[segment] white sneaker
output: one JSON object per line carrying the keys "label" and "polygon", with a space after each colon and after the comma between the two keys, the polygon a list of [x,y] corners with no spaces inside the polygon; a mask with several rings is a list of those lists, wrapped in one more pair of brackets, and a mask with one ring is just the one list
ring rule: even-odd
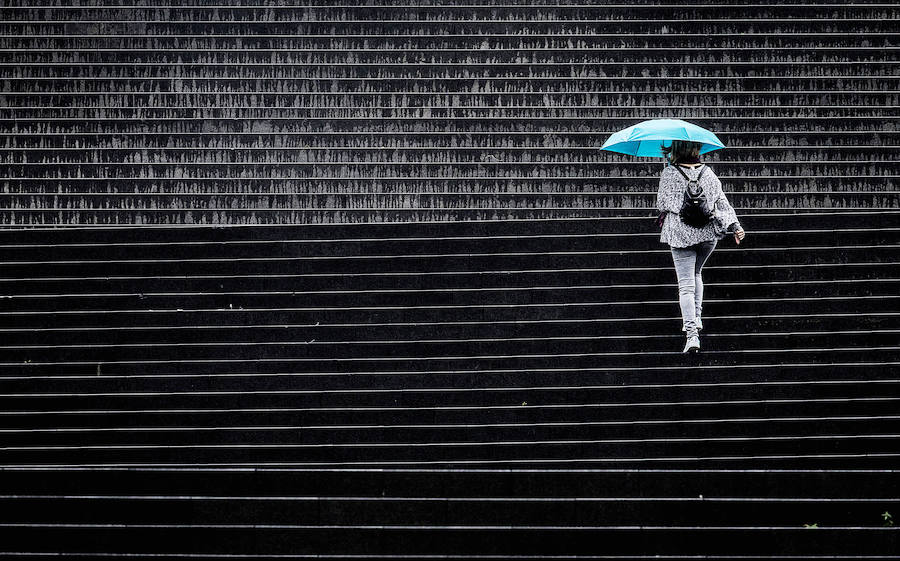
{"label": "white sneaker", "polygon": [[691,336],[693,337],[688,337],[684,348],[683,353],[695,352],[699,352],[700,346],[699,337],[695,336]]}
{"label": "white sneaker", "polygon": [[[703,325],[700,317],[695,318],[695,324],[698,331],[702,330],[703,329]],[[681,331],[685,332],[687,330],[686,329],[683,325]]]}

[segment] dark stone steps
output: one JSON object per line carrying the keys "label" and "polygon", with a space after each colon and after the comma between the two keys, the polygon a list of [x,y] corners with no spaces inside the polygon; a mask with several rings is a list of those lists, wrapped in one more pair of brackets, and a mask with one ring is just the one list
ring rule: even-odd
{"label": "dark stone steps", "polygon": [[895,346],[843,348],[832,345],[821,348],[792,349],[764,348],[746,351],[715,350],[708,348],[698,356],[681,355],[681,341],[673,340],[671,350],[636,355],[625,352],[614,354],[601,350],[595,354],[586,353],[584,348],[573,354],[550,353],[546,354],[474,355],[455,357],[420,357],[411,354],[407,359],[388,356],[376,358],[332,357],[329,361],[319,357],[298,356],[291,358],[261,353],[239,357],[216,355],[211,358],[181,359],[155,359],[151,357],[142,360],[124,359],[114,362],[102,357],[86,357],[82,360],[63,362],[41,360],[43,351],[30,353],[33,358],[24,357],[21,361],[0,363],[0,376],[17,375],[101,375],[105,372],[118,375],[158,373],[245,373],[249,371],[262,373],[283,372],[354,372],[427,372],[433,370],[444,370],[594,368],[639,368],[717,366],[738,366],[750,363],[764,369],[771,366],[816,363],[822,364],[855,362],[872,363],[900,361],[900,348]]}
{"label": "dark stone steps", "polygon": [[[0,311],[81,310],[124,310],[195,309],[229,307],[256,308],[306,308],[349,309],[363,307],[424,307],[518,304],[565,304],[582,303],[593,305],[603,302],[633,303],[636,308],[644,298],[654,298],[648,304],[661,300],[677,302],[677,286],[672,282],[667,285],[624,285],[548,286],[530,288],[390,289],[371,291],[340,291],[268,290],[205,291],[175,290],[171,292],[143,292],[139,289],[115,293],[95,292],[56,294],[26,294],[0,298]],[[840,283],[757,284],[752,286],[704,281],[704,287],[710,303],[719,302],[774,300],[786,301],[844,297],[850,299],[875,296],[895,297],[900,287],[900,279],[879,279]]]}
{"label": "dark stone steps", "polygon": [[420,468],[416,469],[247,469],[219,470],[204,468],[148,469],[44,468],[1,468],[0,494],[67,495],[118,495],[130,493],[135,496],[173,495],[274,496],[417,497],[598,497],[662,498],[706,496],[713,497],[774,498],[785,497],[810,498],[858,498],[879,499],[890,497],[884,490],[894,488],[900,479],[900,472],[861,470],[753,470],[737,468],[730,470],[701,470],[679,469],[662,471],[601,469],[563,471],[543,468],[521,470]]}
{"label": "dark stone steps", "polygon": [[[616,464],[632,461],[686,463],[691,467],[713,467],[725,462],[746,461],[745,467],[766,466],[770,455],[782,458],[791,466],[821,455],[853,455],[861,466],[865,457],[897,453],[897,435],[892,433],[873,433],[862,436],[855,433],[834,434],[829,431],[811,436],[686,438],[632,439],[568,439],[541,441],[532,440],[500,442],[445,442],[421,444],[413,443],[307,444],[294,442],[290,444],[240,443],[217,445],[192,444],[183,446],[130,444],[118,446],[101,445],[94,447],[79,444],[56,447],[7,447],[0,451],[0,463],[9,465],[48,464],[99,464],[244,463],[257,464],[295,462],[308,465],[336,465],[344,463],[371,465],[489,462],[521,462],[532,464],[544,461],[600,460]],[[762,458],[755,461],[747,457]]]}
{"label": "dark stone steps", "polygon": [[[377,324],[369,326],[325,325],[314,326],[293,324],[281,326],[263,325],[226,326],[209,325],[203,326],[179,325],[155,328],[99,328],[92,330],[81,328],[34,328],[4,331],[3,337],[4,346],[68,345],[86,348],[111,344],[122,345],[158,344],[163,345],[206,344],[236,342],[267,344],[280,341],[290,344],[308,341],[415,341],[419,338],[433,340],[457,340],[495,338],[510,340],[520,338],[620,338],[642,336],[667,339],[681,327],[681,319],[669,311],[668,317],[642,317],[634,320],[624,319],[562,320],[551,322],[536,320],[517,324],[511,321],[504,323],[486,321],[479,323],[437,323],[414,325]],[[802,333],[816,336],[820,334],[874,330],[879,331],[900,331],[900,313],[894,312],[812,316],[768,316],[716,317],[711,313],[703,318],[707,336],[723,341],[744,335],[750,322],[760,333],[781,334]],[[750,335],[758,340],[760,335]]]}
{"label": "dark stone steps", "polygon": [[388,390],[372,386],[343,390],[324,390],[292,389],[283,384],[276,390],[255,390],[245,382],[242,390],[200,390],[185,382],[177,391],[136,393],[130,392],[67,393],[62,387],[51,393],[0,393],[0,408],[8,413],[17,410],[35,410],[102,409],[107,406],[112,409],[189,408],[198,401],[211,408],[268,407],[398,407],[478,405],[515,405],[523,401],[535,405],[586,403],[701,401],[759,399],[852,398],[882,396],[891,397],[900,387],[900,378],[879,379],[871,382],[849,380],[802,383],[736,384],[714,386],[721,381],[713,379],[695,386],[653,385],[593,386],[583,376],[581,385],[565,386],[458,388],[465,391],[454,391],[450,388],[403,390]]}
{"label": "dark stone steps", "polygon": [[[58,279],[0,280],[0,289],[5,297],[28,302],[51,299],[74,298],[84,295],[123,298],[129,295],[156,298],[173,298],[183,295],[209,296],[219,294],[235,294],[246,296],[285,293],[311,299],[340,298],[354,303],[387,301],[403,298],[424,302],[440,297],[460,300],[532,298],[564,298],[590,293],[631,301],[648,292],[668,297],[677,292],[674,271],[648,270],[620,272],[621,280],[611,271],[584,271],[485,273],[472,272],[448,275],[311,276],[293,275],[204,278],[171,276],[167,278],[145,277],[126,279],[84,278]],[[704,270],[704,285],[722,299],[801,296],[836,295],[867,295],[895,291],[900,278],[891,278],[892,264],[873,264],[877,271],[871,268],[856,275],[864,278],[853,278],[852,266],[843,266],[843,275],[838,274],[838,266],[831,267],[835,273],[829,280],[780,280],[765,278],[775,276],[779,269],[752,272],[739,279],[737,272],[717,267],[710,261]],[[885,274],[880,278],[871,278],[876,272]]]}
{"label": "dark stone steps", "polygon": [[746,555],[763,555],[786,549],[801,555],[867,555],[896,551],[898,533],[890,529],[849,527],[806,529],[801,525],[794,527],[733,528],[729,527],[629,527],[623,528],[561,527],[557,529],[522,527],[494,529],[423,527],[418,528],[386,527],[289,528],[177,527],[149,528],[134,527],[112,528],[73,527],[67,528],[16,527],[6,545],[13,550],[91,552],[99,550],[124,553],[138,550],[152,553],[270,554],[361,555],[374,551],[411,555],[439,554],[466,555],[586,555],[596,552],[597,544],[602,543],[605,554],[634,554],[655,555],[694,554],[699,550],[712,555],[725,555],[736,550]]}
{"label": "dark stone steps", "polygon": [[[740,422],[709,419],[680,419],[669,422],[646,423],[626,421],[605,425],[576,422],[554,426],[442,426],[439,421],[430,426],[349,426],[342,429],[335,427],[312,429],[297,425],[276,430],[262,427],[219,427],[215,430],[173,430],[89,431],[0,433],[0,447],[21,448],[86,446],[91,447],[169,446],[176,447],[230,446],[287,447],[298,445],[323,447],[349,445],[374,448],[386,444],[401,446],[442,445],[449,443],[485,443],[485,448],[512,442],[534,441],[537,449],[551,442],[610,440],[646,440],[651,433],[653,439],[719,439],[736,438],[747,439],[746,445],[756,448],[766,444],[754,439],[795,438],[800,439],[822,436],[823,427],[829,436],[865,433],[874,423],[882,434],[900,435],[900,416],[886,417],[871,415],[855,419],[847,418],[839,404],[834,404],[831,417],[809,420],[785,421],[778,418],[761,418],[755,422],[740,418]],[[533,401],[536,405],[553,402],[539,398]],[[129,406],[112,402],[110,408]],[[725,412],[729,407],[727,403],[718,406]],[[572,410],[573,417],[580,412]],[[58,408],[66,409],[66,403]]]}
{"label": "dark stone steps", "polygon": [[[79,260],[64,262],[7,262],[0,264],[0,275],[7,277],[32,277],[36,275],[80,277],[88,273],[92,276],[148,275],[249,274],[260,275],[294,273],[398,273],[456,272],[477,270],[483,268],[490,270],[518,270],[583,268],[668,267],[671,260],[670,251],[661,249],[649,252],[597,252],[593,251],[557,253],[527,252],[523,254],[459,254],[452,256],[373,256],[369,258],[309,258],[295,257],[237,260],[223,257],[208,261],[149,260],[98,262]],[[900,252],[900,245],[874,245],[868,246],[789,248],[775,252],[762,248],[752,248],[748,251],[724,250],[712,257],[710,265],[725,267],[737,265],[752,266],[829,264],[840,263],[896,263]]]}
{"label": "dark stone steps", "polygon": [[[438,406],[406,407],[402,404],[380,407],[315,407],[305,408],[289,405],[278,408],[243,407],[220,409],[200,404],[181,410],[171,406],[149,410],[103,408],[92,410],[10,412],[0,416],[4,430],[57,427],[98,428],[273,426],[324,427],[363,426],[448,425],[570,423],[568,424],[643,421],[648,437],[654,435],[654,421],[800,418],[853,417],[888,417],[897,415],[897,398],[881,396],[849,398],[746,399],[742,401],[719,400],[638,402],[633,403],[593,404],[580,401],[569,404],[544,404],[540,401],[510,402],[502,405]],[[830,425],[823,421],[820,432]],[[872,423],[871,430],[880,425]],[[739,423],[733,430],[740,430]]]}
{"label": "dark stone steps", "polygon": [[433,498],[390,498],[371,497],[344,499],[328,497],[302,497],[236,499],[231,497],[211,498],[200,497],[169,498],[161,497],[134,498],[121,496],[81,498],[0,498],[0,522],[111,524],[267,524],[343,525],[349,517],[361,525],[379,526],[388,518],[396,525],[413,526],[433,525],[466,526],[502,525],[529,526],[667,526],[672,523],[673,501],[678,503],[678,526],[778,526],[790,528],[816,523],[821,527],[848,526],[875,526],[881,523],[880,514],[895,507],[896,500],[887,499],[867,501],[857,499],[848,501],[781,499],[741,499],[693,496],[664,499],[640,498],[633,500],[548,497],[531,499]]}
{"label": "dark stone steps", "polygon": [[[56,261],[68,261],[76,254],[80,260],[99,261],[98,266],[110,261],[145,259],[182,260],[220,258],[247,259],[305,257],[338,258],[370,258],[374,255],[405,256],[481,253],[494,254],[513,253],[525,250],[532,252],[566,252],[641,251],[668,252],[668,247],[659,242],[659,232],[650,230],[649,220],[645,233],[623,234],[614,236],[598,233],[592,236],[589,230],[570,234],[563,233],[531,234],[526,237],[509,236],[496,238],[484,235],[477,238],[462,236],[433,239],[422,236],[406,241],[387,238],[370,241],[309,239],[258,241],[236,239],[231,242],[193,241],[171,244],[161,241],[150,245],[121,243],[114,245],[100,243],[47,245],[25,244],[21,247],[0,247],[0,256],[6,262],[39,261],[49,265]],[[900,243],[900,228],[877,229],[865,224],[858,229],[833,230],[820,224],[811,231],[752,231],[748,224],[745,228],[751,236],[743,248],[758,251],[760,247],[808,248],[862,245],[895,245]],[[730,240],[722,240],[719,249],[734,247]]]}
{"label": "dark stone steps", "polygon": [[643,369],[613,367],[609,368],[547,369],[522,370],[510,369],[446,370],[379,372],[364,371],[304,373],[287,371],[271,373],[211,373],[171,374],[164,371],[140,374],[97,373],[71,377],[51,374],[0,377],[0,393],[73,393],[147,391],[291,391],[324,392],[409,390],[458,389],[476,392],[488,388],[588,387],[611,392],[645,392],[663,390],[727,391],[731,387],[738,389],[776,387],[804,386],[809,384],[838,385],[860,383],[876,386],[897,380],[894,362],[833,363],[813,362],[805,365],[768,365],[745,363],[737,367],[720,367],[697,365],[690,369],[679,366]]}
{"label": "dark stone steps", "polygon": [[[70,347],[28,346],[3,348],[4,366],[18,363],[129,362],[171,362],[205,360],[235,361],[256,359],[298,361],[298,370],[309,371],[315,361],[364,364],[377,360],[388,364],[421,361],[432,363],[443,360],[476,362],[501,357],[543,360],[574,360],[583,365],[592,363],[610,365],[617,360],[626,360],[636,365],[652,365],[674,360],[666,354],[681,351],[682,336],[674,334],[658,336],[594,337],[588,336],[559,338],[481,339],[434,341],[369,341],[365,342],[303,341],[272,341],[264,343],[210,343],[138,344],[104,347],[80,345]],[[861,357],[870,349],[886,356],[900,356],[900,347],[897,343],[900,330],[890,329],[878,331],[854,331],[831,333],[765,333],[740,336],[709,334],[704,339],[703,351],[709,351],[709,358],[720,363],[733,364],[755,354],[770,360],[796,361],[805,359],[818,351],[835,350]],[[345,365],[351,371],[359,366]]]}

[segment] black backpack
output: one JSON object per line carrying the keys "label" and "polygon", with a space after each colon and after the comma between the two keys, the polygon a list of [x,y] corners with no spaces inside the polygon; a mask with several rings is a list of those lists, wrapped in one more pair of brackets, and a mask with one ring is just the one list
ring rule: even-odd
{"label": "black backpack", "polygon": [[684,198],[679,215],[683,223],[696,228],[701,228],[707,225],[711,219],[713,214],[711,209],[708,208],[708,203],[706,195],[699,183],[699,182],[707,166],[702,167],[696,180],[691,180],[678,165],[674,165],[687,182],[687,186],[684,193]]}

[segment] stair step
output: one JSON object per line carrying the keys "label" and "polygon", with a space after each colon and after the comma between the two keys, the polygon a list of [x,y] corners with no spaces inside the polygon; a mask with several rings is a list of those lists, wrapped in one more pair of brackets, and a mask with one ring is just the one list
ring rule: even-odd
{"label": "stair step", "polygon": [[554,440],[480,441],[417,443],[292,443],[286,444],[248,443],[169,445],[131,444],[121,445],[9,446],[0,450],[0,463],[5,465],[54,464],[201,464],[210,463],[239,464],[296,463],[300,465],[374,465],[479,463],[552,462],[595,461],[626,465],[630,462],[690,463],[690,467],[714,467],[726,463],[744,462],[747,467],[766,465],[774,459],[798,463],[829,455],[849,456],[858,458],[895,453],[898,435],[892,433],[858,434],[827,433],[812,435],[745,437],[741,436],[662,438],[599,438]]}
{"label": "stair step", "polygon": [[[11,551],[97,551],[131,552],[136,550],[156,554],[187,553],[221,555],[326,555],[336,559],[367,555],[372,551],[383,551],[388,555],[452,555],[457,556],[588,555],[596,551],[596,543],[604,543],[605,554],[671,555],[704,553],[718,556],[740,551],[745,555],[766,555],[790,543],[791,551],[803,555],[850,555],[885,554],[897,550],[897,532],[889,529],[850,526],[818,529],[812,532],[802,526],[724,527],[643,526],[562,526],[550,528],[491,526],[462,528],[424,525],[414,527],[390,526],[292,526],[271,528],[235,525],[215,526],[178,526],[145,527],[128,525],[118,528],[88,525],[75,527],[19,525],[8,527],[12,536],[6,546]],[[46,544],[36,548],[35,543]]]}
{"label": "stair step", "polygon": [[673,470],[596,469],[574,470],[543,469],[513,470],[483,468],[473,469],[300,469],[296,468],[219,470],[199,467],[166,469],[86,468],[64,468],[48,466],[39,468],[1,468],[0,493],[8,495],[19,493],[33,495],[111,495],[131,493],[135,496],[173,495],[274,496],[419,497],[588,497],[659,498],[712,497],[774,498],[785,497],[808,498],[853,498],[878,499],[891,496],[884,490],[896,488],[900,472],[893,470],[754,470],[750,469],[712,470],[677,469]]}
{"label": "stair step", "polygon": [[704,399],[692,401],[638,401],[633,405],[626,402],[612,403],[587,403],[580,401],[568,404],[548,403],[540,401],[512,401],[499,405],[415,405],[399,403],[386,406],[302,407],[290,404],[279,407],[259,407],[252,403],[237,407],[221,408],[196,403],[186,407],[116,408],[52,410],[45,408],[29,411],[16,410],[3,413],[0,418],[4,431],[62,428],[132,429],[159,427],[175,429],[182,427],[274,426],[321,427],[348,430],[340,427],[469,426],[471,431],[482,425],[534,425],[552,423],[568,423],[571,427],[583,423],[608,423],[599,427],[613,427],[617,423],[633,422],[651,434],[656,424],[665,423],[676,424],[679,418],[687,424],[697,421],[732,419],[750,419],[749,425],[756,419],[855,417],[887,418],[897,414],[897,397],[877,395],[869,397],[847,398],[812,397],[729,400]]}
{"label": "stair step", "polygon": [[[633,212],[631,216],[599,216],[588,218],[577,218],[537,220],[497,220],[433,222],[281,225],[273,226],[208,226],[200,227],[166,226],[138,228],[134,226],[5,230],[0,228],[0,245],[37,244],[41,245],[118,242],[163,243],[169,241],[218,242],[222,241],[307,240],[378,239],[387,240],[406,237],[441,238],[445,237],[586,234],[648,234],[659,231],[655,227],[656,210],[647,209]],[[817,212],[766,212],[762,209],[756,209],[751,213],[739,215],[747,233],[772,231],[811,230],[897,228],[897,220],[900,210],[877,211],[861,209],[852,211],[833,209]],[[619,214],[623,209],[612,209]],[[604,209],[595,209],[600,214]]]}
{"label": "stair step", "polygon": [[675,518],[678,526],[745,527],[779,526],[788,529],[814,523],[821,527],[853,526],[875,526],[881,523],[880,515],[896,505],[896,498],[843,500],[778,498],[770,499],[724,497],[621,498],[542,497],[538,498],[436,498],[291,496],[234,498],[226,496],[163,496],[138,497],[116,495],[106,496],[33,496],[9,498],[0,496],[0,523],[55,524],[163,524],[186,525],[215,524],[344,525],[349,517],[360,525],[380,526],[387,519],[400,526],[670,526]]}
{"label": "stair step", "polygon": [[[225,241],[150,241],[108,243],[96,242],[79,244],[62,241],[58,244],[22,244],[0,246],[0,254],[6,262],[62,261],[71,260],[75,250],[79,259],[102,262],[143,259],[178,260],[222,258],[245,259],[300,257],[345,257],[382,255],[401,256],[466,253],[479,254],[513,253],[527,248],[530,252],[621,251],[668,251],[667,247],[659,241],[659,230],[627,234],[593,233],[597,228],[588,227],[579,231],[527,235],[430,237],[423,235],[401,239],[387,237],[379,239],[289,239],[258,240],[236,239]],[[837,229],[819,227],[808,231],[752,231],[745,227],[753,239],[753,250],[769,247],[814,247],[896,245],[900,242],[900,228],[890,227],[865,229],[859,228]],[[730,247],[726,240],[720,245]]]}

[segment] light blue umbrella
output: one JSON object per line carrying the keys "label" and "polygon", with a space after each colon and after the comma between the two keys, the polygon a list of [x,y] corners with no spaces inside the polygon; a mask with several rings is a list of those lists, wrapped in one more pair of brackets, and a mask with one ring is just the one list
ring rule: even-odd
{"label": "light blue umbrella", "polygon": [[669,145],[671,140],[684,140],[702,143],[700,154],[726,147],[715,134],[694,124],[679,119],[655,119],[642,122],[612,134],[603,145],[601,149],[634,156],[653,157],[665,157],[660,148],[663,143]]}

